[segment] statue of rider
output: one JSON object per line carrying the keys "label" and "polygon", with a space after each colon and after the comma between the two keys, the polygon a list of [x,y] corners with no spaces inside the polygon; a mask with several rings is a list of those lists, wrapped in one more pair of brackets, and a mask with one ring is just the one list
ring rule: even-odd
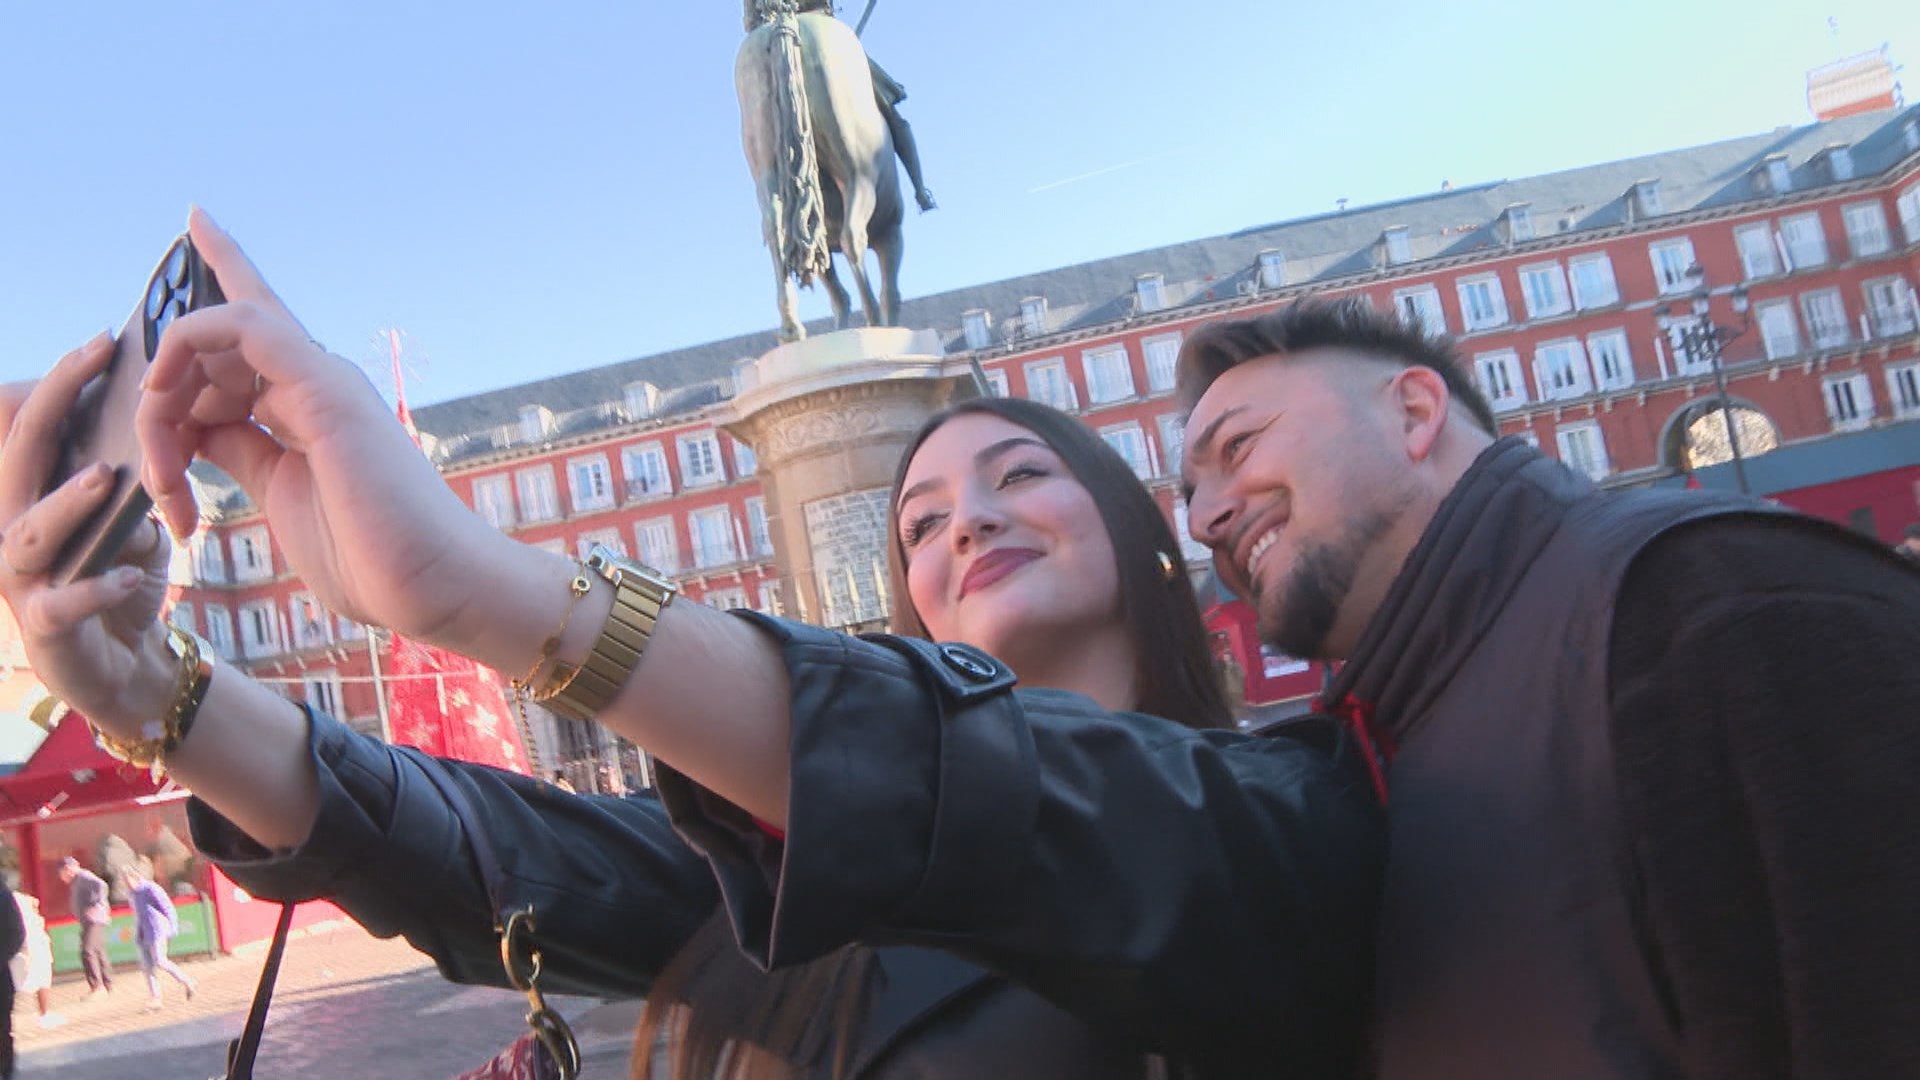
{"label": "statue of rider", "polygon": [[[909,124],[899,111],[898,105],[908,97],[905,88],[868,56],[868,62],[875,91],[876,103],[888,127],[894,147],[914,189],[916,203],[923,212],[938,208],[933,195],[925,184],[916,141]],[[836,16],[834,0],[793,0],[795,13],[815,13]],[[763,21],[760,16],[761,0],[745,0],[745,27],[750,32]]]}

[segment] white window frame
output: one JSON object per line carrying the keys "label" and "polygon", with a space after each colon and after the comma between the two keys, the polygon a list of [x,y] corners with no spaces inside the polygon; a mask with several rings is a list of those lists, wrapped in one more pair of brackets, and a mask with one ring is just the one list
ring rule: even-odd
{"label": "white window frame", "polygon": [[1897,275],[1872,279],[1862,283],[1862,292],[1870,327],[1875,338],[1912,334],[1916,328],[1914,304],[1906,279]]}
{"label": "white window frame", "polygon": [[1764,221],[1738,227],[1733,231],[1745,278],[1750,281],[1776,276],[1782,272],[1780,255],[1770,223]]}
{"label": "white window frame", "polygon": [[1601,390],[1618,390],[1631,386],[1635,380],[1629,339],[1624,329],[1615,328],[1590,334],[1586,340],[1586,349],[1591,366],[1594,385]]}
{"label": "white window frame", "polygon": [[[1852,340],[1852,330],[1848,323],[1843,297],[1838,288],[1829,287],[1800,294],[1799,301],[1804,327],[1813,346],[1822,349],[1844,346]],[[1824,310],[1829,299],[1831,303],[1831,311]]]}
{"label": "white window frame", "polygon": [[318,648],[332,644],[334,640],[334,621],[331,615],[311,592],[303,591],[291,594],[288,604],[292,642],[296,650]]}
{"label": "white window frame", "polygon": [[736,481],[754,476],[758,470],[757,454],[751,446],[737,439],[732,440],[735,474]]}
{"label": "white window frame", "polygon": [[[1028,398],[1066,412],[1079,411],[1077,392],[1066,369],[1065,359],[1060,356],[1025,363],[1024,372]],[[1039,387],[1047,387],[1043,393]]]}
{"label": "white window frame", "polygon": [[628,549],[622,530],[615,525],[603,528],[583,531],[576,539],[575,546],[577,557],[583,560],[589,555],[595,545],[602,545],[617,555],[624,558],[628,556]]}
{"label": "white window frame", "polygon": [[571,507],[576,514],[611,508],[616,503],[611,469],[605,452],[569,458],[566,463]]}
{"label": "white window frame", "polygon": [[1409,230],[1401,225],[1384,230],[1382,236],[1387,263],[1391,266],[1404,264],[1412,261]]}
{"label": "white window frame", "polygon": [[1903,191],[1896,201],[1896,208],[1907,245],[1920,244],[1920,183],[1916,183]]}
{"label": "white window frame", "polygon": [[1181,414],[1164,414],[1155,419],[1162,449],[1162,473],[1167,476],[1178,476],[1184,458],[1185,420]]}
{"label": "white window frame", "polygon": [[1189,526],[1189,506],[1185,500],[1176,499],[1172,508],[1174,530],[1183,555],[1191,567],[1210,565],[1213,551],[1205,544],[1193,538]]}
{"label": "white window frame", "polygon": [[1582,420],[1557,425],[1556,438],[1560,460],[1569,467],[1596,481],[1603,479],[1611,473],[1612,469],[1603,430],[1596,420]]}
{"label": "white window frame", "polygon": [[1082,364],[1090,407],[1108,405],[1132,399],[1136,395],[1130,355],[1124,344],[1112,344],[1082,351]]}
{"label": "white window frame", "polygon": [[764,496],[751,496],[744,501],[747,524],[747,539],[750,555],[755,558],[771,558],[774,551]]}
{"label": "white window frame", "polygon": [[717,434],[710,430],[683,432],[676,437],[676,451],[680,466],[682,486],[687,489],[715,486],[725,482],[725,471]]}
{"label": "white window frame", "polygon": [[1892,250],[1892,239],[1883,205],[1876,201],[1850,204],[1842,207],[1843,222],[1846,230],[1851,258],[1858,259],[1882,254]]}
{"label": "white window frame", "polygon": [[[1584,311],[1613,306],[1621,302],[1617,280],[1612,269],[1610,256],[1603,251],[1573,257],[1568,260],[1569,276],[1569,288],[1576,309]],[[1593,284],[1598,288],[1598,282],[1604,281],[1604,296],[1588,296],[1582,285],[1581,271],[1588,267],[1599,267],[1599,273],[1595,276]]]}
{"label": "white window frame", "polygon": [[983,310],[976,309],[962,312],[962,326],[963,336],[967,349],[980,350],[990,347],[993,341],[990,314]]}
{"label": "white window frame", "polygon": [[1135,280],[1135,292],[1139,311],[1143,313],[1156,312],[1167,308],[1164,277],[1163,273],[1139,274]]}
{"label": "white window frame", "polygon": [[233,574],[235,583],[248,583],[269,580],[273,577],[273,559],[269,531],[265,524],[235,530],[229,535],[234,559]]}
{"label": "white window frame", "polygon": [[[621,453],[624,490],[627,501],[648,500],[673,495],[675,487],[669,462],[664,446],[656,440],[622,446]],[[651,459],[654,467],[641,464]]]}
{"label": "white window frame", "polygon": [[1587,355],[1579,339],[1566,338],[1542,342],[1535,347],[1533,363],[1536,387],[1542,401],[1563,400],[1584,396],[1593,392],[1593,383]]}
{"label": "white window frame", "polygon": [[302,677],[302,698],[313,710],[338,719],[345,719],[341,699],[344,682],[335,669],[307,671]]}
{"label": "white window frame", "polygon": [[1048,314],[1048,303],[1044,296],[1023,298],[1020,302],[1020,317],[1024,333],[1030,337],[1044,336],[1047,332]]}
{"label": "white window frame", "polygon": [[1865,372],[1855,372],[1846,374],[1830,376],[1822,380],[1823,398],[1829,420],[1834,431],[1860,430],[1870,426],[1874,417],[1874,405],[1871,382]]}
{"label": "white window frame", "polygon": [[168,625],[172,626],[190,633],[196,632],[196,627],[194,621],[194,605],[190,602],[181,600],[173,603],[168,609],[167,618]]}
{"label": "white window frame", "polygon": [[626,384],[623,390],[624,407],[629,418],[633,420],[643,420],[651,417],[658,398],[658,389],[651,383],[643,381]]}
{"label": "white window frame", "polygon": [[727,586],[729,587],[712,589],[703,595],[700,602],[715,609],[723,611],[750,607],[745,588],[740,586]]}
{"label": "white window frame", "polygon": [[1002,369],[985,370],[985,376],[989,395],[994,397],[1003,398],[1010,396],[1010,388],[1007,373]]}
{"label": "white window frame", "polygon": [[1783,217],[1778,223],[1789,270],[1798,270],[1826,265],[1830,259],[1829,247],[1822,220],[1816,211]]}
{"label": "white window frame", "polygon": [[271,598],[262,598],[242,604],[238,611],[243,653],[250,660],[278,655],[284,651],[278,602]]}
{"label": "white window frame", "polygon": [[1911,419],[1920,416],[1920,362],[1888,366],[1885,374],[1893,415],[1899,419]]}
{"label": "white window frame", "polygon": [[1176,332],[1146,337],[1141,344],[1145,362],[1149,393],[1164,393],[1173,391],[1177,376],[1177,358],[1184,339],[1181,333]]}
{"label": "white window frame", "polygon": [[228,564],[225,555],[224,538],[217,532],[207,530],[198,534],[193,542],[194,562],[194,573],[196,580],[207,583],[226,584],[229,580]]}
{"label": "white window frame", "polygon": [[1791,169],[1788,161],[1783,157],[1770,157],[1765,162],[1766,175],[1771,194],[1778,195],[1790,193],[1792,189]]}
{"label": "white window frame", "polygon": [[[1456,289],[1460,301],[1464,328],[1470,332],[1506,325],[1510,319],[1502,282],[1497,274],[1489,273],[1462,278],[1457,284]],[[1476,311],[1476,303],[1471,297],[1474,291],[1485,289],[1485,298],[1491,310]]]}
{"label": "white window frame", "polygon": [[1533,240],[1536,236],[1529,206],[1521,205],[1514,205],[1506,208],[1505,215],[1507,219],[1509,242],[1520,243]]}
{"label": "white window frame", "polygon": [[1402,323],[1429,336],[1438,336],[1447,334],[1445,314],[1437,287],[1431,283],[1396,290],[1393,295],[1395,311]]}
{"label": "white window frame", "polygon": [[492,526],[498,529],[512,528],[516,523],[512,484],[508,476],[496,473],[473,478],[472,491],[475,511]]}
{"label": "white window frame", "polygon": [[722,504],[689,511],[687,515],[689,537],[693,547],[693,567],[702,570],[731,565],[741,560],[736,541],[736,525],[728,505]]}
{"label": "white window frame", "polygon": [[1526,381],[1517,351],[1509,348],[1478,354],[1473,357],[1475,379],[1494,410],[1503,411],[1524,405],[1529,401]]}
{"label": "white window frame", "polygon": [[1661,295],[1673,295],[1686,292],[1690,286],[1689,269],[1697,264],[1693,244],[1689,237],[1680,237],[1650,243],[1648,249],[1657,289]]}
{"label": "white window frame", "polygon": [[780,583],[776,580],[762,580],[757,586],[758,603],[755,608],[762,613],[777,617],[784,615],[784,606],[781,598]]}
{"label": "white window frame", "polygon": [[551,432],[553,416],[550,410],[540,405],[527,405],[520,408],[518,414],[518,427],[521,440],[527,442],[543,442]]}
{"label": "white window frame", "polygon": [[[638,521],[634,526],[636,556],[640,562],[664,574],[673,575],[681,571],[681,561],[678,528],[672,515]],[[650,539],[658,540],[662,543],[650,543]]]}
{"label": "white window frame", "polygon": [[231,660],[237,657],[235,629],[231,613],[226,605],[208,602],[204,606],[204,615],[206,627],[205,637],[220,657]]}
{"label": "white window frame", "polygon": [[514,477],[515,489],[519,500],[522,520],[529,523],[557,520],[560,516],[559,511],[557,489],[551,464],[542,464],[515,471]]}
{"label": "white window frame", "polygon": [[1645,180],[1634,184],[1634,196],[1637,208],[1642,217],[1651,217],[1663,214],[1664,210],[1660,182],[1656,180]]}
{"label": "white window frame", "polygon": [[1282,251],[1275,249],[1268,249],[1259,253],[1257,261],[1259,286],[1264,289],[1276,289],[1284,286],[1286,279],[1286,258]]}
{"label": "white window frame", "polygon": [[1801,340],[1798,322],[1791,299],[1783,298],[1754,304],[1754,323],[1759,331],[1765,354],[1768,359],[1781,359],[1797,355],[1801,350]]}
{"label": "white window frame", "polygon": [[1098,435],[1125,460],[1136,476],[1143,480],[1151,479],[1154,474],[1153,462],[1150,455],[1148,439],[1141,425],[1137,421],[1100,427]]}
{"label": "white window frame", "polygon": [[[1573,310],[1571,295],[1562,267],[1557,261],[1520,267],[1519,275],[1523,296],[1530,318],[1539,319],[1568,313]],[[1544,293],[1536,295],[1536,285],[1544,287]]]}

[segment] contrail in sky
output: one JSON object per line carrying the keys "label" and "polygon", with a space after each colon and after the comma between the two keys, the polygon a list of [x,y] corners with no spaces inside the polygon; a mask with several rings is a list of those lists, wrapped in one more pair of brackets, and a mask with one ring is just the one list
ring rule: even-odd
{"label": "contrail in sky", "polygon": [[1132,168],[1186,151],[1188,147],[1176,147],[1156,154],[1112,165],[1074,176],[1050,182],[1028,189],[1027,194],[1035,194]]}

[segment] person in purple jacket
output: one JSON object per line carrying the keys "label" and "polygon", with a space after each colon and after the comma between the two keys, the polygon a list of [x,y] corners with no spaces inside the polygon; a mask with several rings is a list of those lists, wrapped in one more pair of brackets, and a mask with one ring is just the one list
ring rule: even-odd
{"label": "person in purple jacket", "polygon": [[168,941],[179,932],[178,914],[165,890],[150,878],[138,862],[123,869],[123,877],[134,913],[136,943],[150,995],[146,1008],[157,1011],[163,1004],[157,972],[163,971],[181,985],[189,1002],[193,998],[197,984],[167,956]]}

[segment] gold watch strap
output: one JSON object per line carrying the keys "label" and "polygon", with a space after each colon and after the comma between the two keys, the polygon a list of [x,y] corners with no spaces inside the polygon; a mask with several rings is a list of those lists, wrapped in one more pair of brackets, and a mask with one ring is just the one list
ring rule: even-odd
{"label": "gold watch strap", "polygon": [[556,689],[538,701],[556,714],[576,720],[590,720],[607,708],[638,665],[661,615],[678,591],[674,583],[659,572],[619,557],[605,547],[596,545],[585,560],[587,568],[615,586],[615,602],[601,633],[584,662],[576,668],[558,664],[550,682]]}

